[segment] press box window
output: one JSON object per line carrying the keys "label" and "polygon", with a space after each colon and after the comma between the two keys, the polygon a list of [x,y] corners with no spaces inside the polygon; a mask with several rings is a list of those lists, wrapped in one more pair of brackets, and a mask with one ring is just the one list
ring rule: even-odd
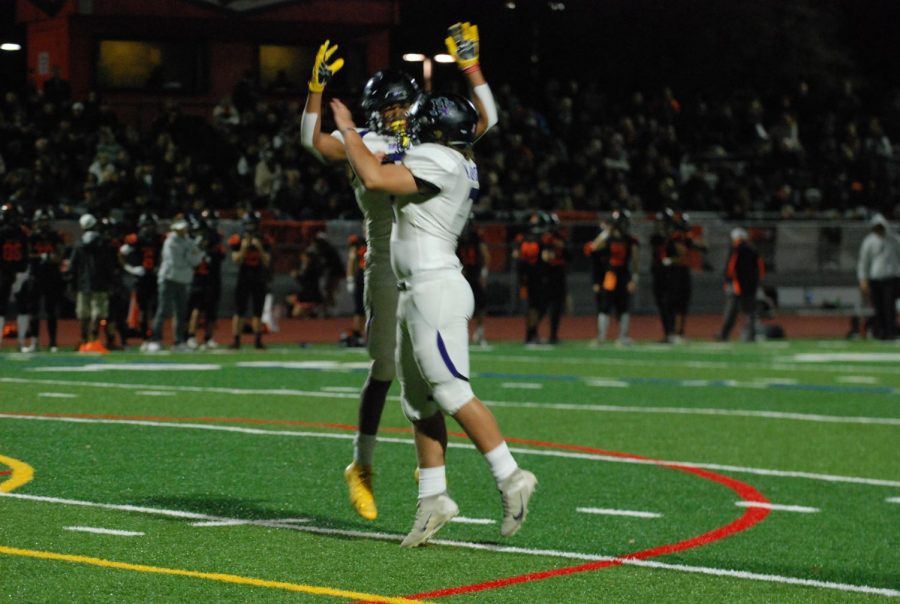
{"label": "press box window", "polygon": [[195,43],[116,40],[101,40],[97,54],[97,84],[102,89],[122,89],[156,91],[171,93],[183,92],[188,93],[200,93],[203,84],[204,62],[200,45]]}

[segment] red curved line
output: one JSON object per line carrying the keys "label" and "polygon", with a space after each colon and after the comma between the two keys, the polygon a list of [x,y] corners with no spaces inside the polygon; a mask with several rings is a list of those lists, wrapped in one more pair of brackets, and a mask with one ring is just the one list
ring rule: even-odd
{"label": "red curved line", "polygon": [[[748,529],[765,519],[771,511],[765,508],[747,508],[741,517],[723,526],[679,542],[658,546],[629,554],[610,560],[605,560],[551,570],[531,573],[462,586],[405,596],[410,599],[430,599],[477,592],[530,582],[622,565],[629,559],[647,559],[699,547],[725,538]],[[649,461],[657,465],[691,474],[723,485],[735,492],[745,501],[769,503],[768,499],[751,485],[714,472],[694,467],[670,463],[634,454],[610,451],[585,446],[521,439],[507,438],[507,442],[550,448]]]}
{"label": "red curved line", "polygon": [[[475,592],[621,565],[629,559],[647,559],[705,545],[725,538],[748,529],[767,517],[771,510],[764,508],[748,508],[741,517],[723,526],[686,540],[642,550],[610,560],[599,561],[547,571],[532,573],[463,586],[406,596],[411,599],[436,598]],[[695,475],[727,487],[736,493],[745,501],[769,503],[768,499],[751,485],[720,474],[699,468],[671,463],[639,455],[579,445],[515,438],[506,438],[507,442],[546,448],[646,461],[659,466]],[[248,418],[198,417],[130,416],[89,414],[35,413],[15,413],[20,416],[43,417],[63,417],[93,419],[111,419],[145,421],[242,423],[255,424],[288,425],[327,428],[356,431],[356,426],[334,423]],[[381,428],[386,432],[412,432],[407,428]],[[466,434],[451,432],[452,436],[465,438]]]}

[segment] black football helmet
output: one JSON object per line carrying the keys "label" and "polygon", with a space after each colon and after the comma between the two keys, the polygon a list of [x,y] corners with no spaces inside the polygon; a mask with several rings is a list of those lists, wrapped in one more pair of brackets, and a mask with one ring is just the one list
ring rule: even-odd
{"label": "black football helmet", "polygon": [[150,212],[144,212],[139,216],[138,223],[138,229],[155,229],[158,223],[158,219],[156,215]]}
{"label": "black football helmet", "polygon": [[255,232],[258,230],[261,220],[261,216],[259,212],[255,211],[248,211],[241,217],[244,232]]}
{"label": "black football helmet", "polygon": [[471,101],[460,95],[453,93],[435,95],[423,93],[410,109],[408,116],[411,136],[419,143],[433,142],[456,147],[468,147],[474,142],[478,116],[477,112]]}
{"label": "black football helmet", "polygon": [[53,210],[40,208],[34,212],[32,219],[32,223],[35,229],[42,230],[49,228],[51,222],[54,218]]}
{"label": "black football helmet", "polygon": [[612,212],[611,221],[612,226],[617,229],[622,233],[628,233],[630,228],[631,220],[631,213],[626,209],[617,209]]}
{"label": "black football helmet", "polygon": [[367,117],[367,124],[370,129],[383,134],[398,134],[397,129],[405,127],[405,124],[395,125],[385,123],[382,114],[383,110],[392,105],[411,105],[420,94],[420,88],[417,82],[409,75],[398,71],[386,70],[375,73],[366,83],[362,93],[361,106]]}
{"label": "black football helmet", "polygon": [[19,211],[15,204],[8,202],[0,205],[0,224],[11,225],[16,225],[19,221]]}
{"label": "black football helmet", "polygon": [[218,226],[220,216],[218,210],[206,208],[201,211],[200,218],[206,225],[209,228],[215,230]]}

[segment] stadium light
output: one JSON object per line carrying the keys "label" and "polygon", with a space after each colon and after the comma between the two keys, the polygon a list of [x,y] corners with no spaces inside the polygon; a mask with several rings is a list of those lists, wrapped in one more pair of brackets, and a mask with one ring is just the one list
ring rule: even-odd
{"label": "stadium light", "polygon": [[13,52],[20,51],[22,47],[20,44],[11,42],[6,42],[1,44],[0,45],[0,50],[9,52]]}
{"label": "stadium light", "polygon": [[437,54],[433,57],[422,53],[406,53],[402,55],[402,59],[407,62],[423,62],[423,70],[424,90],[430,93],[432,86],[432,80],[433,62],[444,63],[452,63],[456,61],[451,55],[444,53]]}

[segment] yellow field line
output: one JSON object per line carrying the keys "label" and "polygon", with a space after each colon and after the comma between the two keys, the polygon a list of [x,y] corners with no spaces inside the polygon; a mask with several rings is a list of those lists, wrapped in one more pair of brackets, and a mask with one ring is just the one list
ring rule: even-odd
{"label": "yellow field line", "polygon": [[32,480],[34,471],[30,465],[15,459],[0,455],[0,464],[3,464],[11,468],[12,472],[8,479],[0,483],[0,492],[10,492]]}
{"label": "yellow field line", "polygon": [[316,586],[260,579],[220,573],[211,573],[119,562],[84,556],[63,554],[52,552],[22,549],[4,546],[0,546],[0,554],[77,563],[103,567],[141,572],[181,576],[236,584],[270,588],[360,601],[390,604],[423,604],[422,600],[413,600]]}

